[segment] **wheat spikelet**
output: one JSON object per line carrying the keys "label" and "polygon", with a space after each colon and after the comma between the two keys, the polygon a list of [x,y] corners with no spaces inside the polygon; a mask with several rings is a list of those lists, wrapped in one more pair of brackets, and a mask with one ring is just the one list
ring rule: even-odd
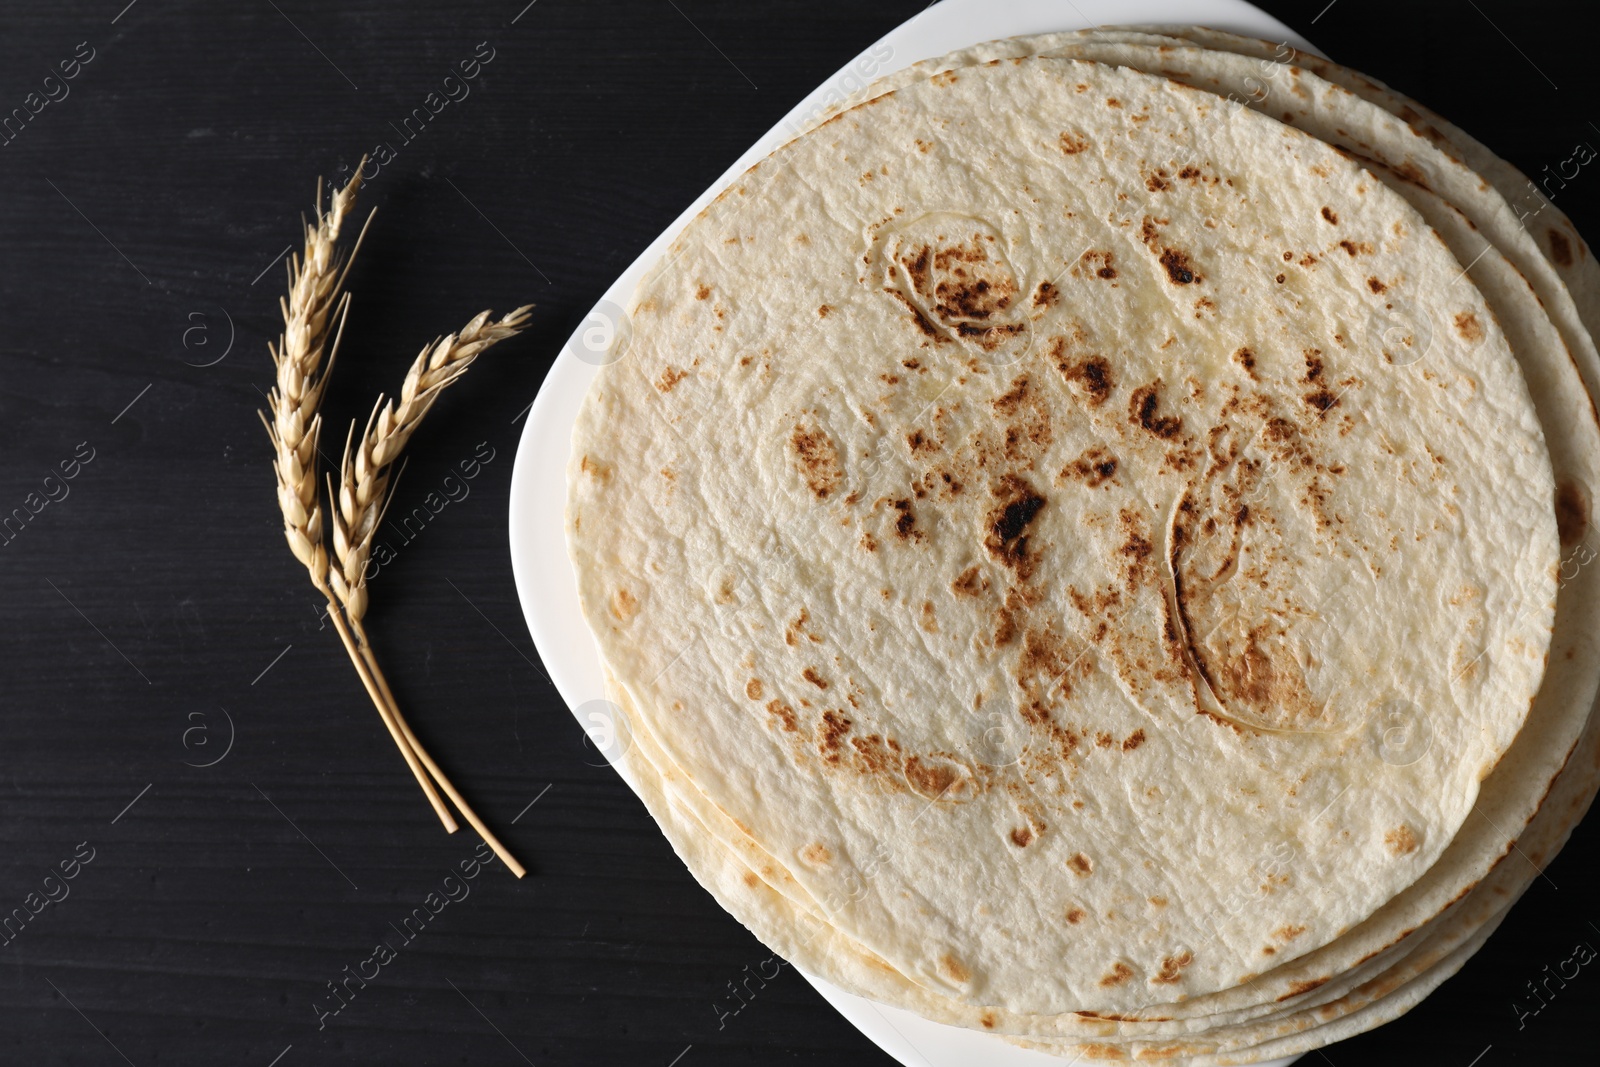
{"label": "wheat spikelet", "polygon": [[334,563],[328,569],[329,582],[357,633],[365,640],[362,622],[367,606],[365,575],[375,531],[393,490],[392,466],[442,391],[459,379],[479,354],[495,344],[518,333],[526,323],[531,306],[524,306],[491,323],[489,310],[476,315],[462,330],[424,347],[409,370],[397,400],[379,397],[353,454],[354,423],[345,446],[333,519]]}
{"label": "wheat spikelet", "polygon": [[[324,212],[319,181],[316,225],[305,224],[303,251],[289,260],[289,297],[279,299],[285,327],[275,346],[268,344],[276,369],[276,381],[268,397],[271,421],[263,417],[275,450],[274,464],[286,538],[296,558],[306,567],[318,589],[323,589],[328,560],[323,543],[316,463],[321,426],[320,405],[327,376],[333,365],[349,304],[348,295],[341,296],[344,280],[359,244],[347,255],[338,248],[338,240],[360,184],[360,167],[343,189],[332,192],[328,209]],[[336,316],[340,326],[330,342],[330,329]]]}

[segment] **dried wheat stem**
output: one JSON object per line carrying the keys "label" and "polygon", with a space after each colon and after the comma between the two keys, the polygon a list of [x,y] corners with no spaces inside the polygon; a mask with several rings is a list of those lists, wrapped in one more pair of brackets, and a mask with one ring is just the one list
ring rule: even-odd
{"label": "dried wheat stem", "polygon": [[[386,727],[432,803],[448,833],[456,833],[459,826],[436,792],[419,762],[419,754],[431,770],[434,763],[415,741],[395,706],[386,682],[380,688],[375,682],[366,660],[343,618],[338,604],[327,587],[323,585],[322,590],[328,598],[329,615],[363,684],[377,708]],[[446,782],[447,791],[454,792]]]}
{"label": "dried wheat stem", "polygon": [[379,397],[357,443],[352,423],[342,458],[340,483],[332,509],[334,560],[327,570],[327,581],[342,606],[357,646],[402,735],[450,800],[519,879],[526,871],[495,837],[423,748],[401,713],[371,647],[362,622],[368,605],[365,574],[375,533],[394,491],[393,465],[440,393],[456,381],[483,350],[518,333],[528,318],[529,307],[521,307],[492,323],[488,310],[473,318],[462,330],[425,347],[410,368],[397,401]]}
{"label": "dried wheat stem", "polygon": [[[416,739],[403,717],[396,712],[397,722],[414,750],[438,783],[468,822],[514,875],[519,879],[525,876],[525,869],[481,820]],[[380,690],[393,708],[397,706],[385,676],[379,667],[369,645],[363,642],[361,647],[368,669]]]}

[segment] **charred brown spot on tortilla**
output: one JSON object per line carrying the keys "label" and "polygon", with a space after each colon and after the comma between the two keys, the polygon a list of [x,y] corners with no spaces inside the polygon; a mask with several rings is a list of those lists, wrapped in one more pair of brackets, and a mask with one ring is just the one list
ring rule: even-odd
{"label": "charred brown spot on tortilla", "polygon": [[1329,206],[1323,206],[1320,213],[1323,219],[1332,224],[1337,225],[1338,221],[1338,217],[1336,213],[1331,210]]}
{"label": "charred brown spot on tortilla", "polygon": [[956,333],[960,337],[977,341],[986,349],[991,350],[999,346],[1006,338],[1019,335],[1026,330],[1025,324],[1018,323],[987,325],[981,325],[959,321],[955,326]]}
{"label": "charred brown spot on tortilla", "polygon": [[1402,824],[1397,827],[1386,832],[1384,836],[1384,842],[1395,856],[1407,855],[1416,851],[1419,846],[1418,838],[1410,826],[1406,824]]}
{"label": "charred brown spot on tortilla", "polygon": [[1232,358],[1239,366],[1243,368],[1252,381],[1258,381],[1255,371],[1256,367],[1256,356],[1249,347],[1241,347],[1234,352]]}
{"label": "charred brown spot on tortilla", "polygon": [[1148,584],[1151,575],[1149,561],[1154,552],[1154,546],[1146,534],[1143,518],[1138,511],[1128,508],[1121,511],[1119,517],[1126,540],[1118,550],[1124,561],[1126,579],[1131,589]]}
{"label": "charred brown spot on tortilla", "polygon": [[1097,406],[1105,401],[1114,389],[1115,383],[1109,363],[1101,356],[1091,356],[1078,360],[1070,360],[1065,355],[1065,339],[1057,339],[1057,343],[1053,345],[1053,352],[1058,370],[1075,393],[1082,395],[1091,406]]}
{"label": "charred brown spot on tortilla", "polygon": [[766,705],[767,712],[780,720],[783,729],[788,732],[795,733],[799,732],[798,718],[793,708],[784,702],[775,699]]}
{"label": "charred brown spot on tortilla", "polygon": [[897,514],[894,525],[895,535],[902,541],[922,540],[922,534],[915,526],[915,515],[911,499],[905,498],[891,501],[890,505]]}
{"label": "charred brown spot on tortilla", "polygon": [[818,307],[817,312],[819,317],[826,318],[832,309],[830,305],[823,304]]}
{"label": "charred brown spot on tortilla", "polygon": [[1346,253],[1352,257],[1356,256],[1360,253],[1371,253],[1375,250],[1370,243],[1364,242],[1357,242],[1345,239],[1338,242],[1338,247],[1342,248]]}
{"label": "charred brown spot on tortilla", "polygon": [[832,862],[832,856],[830,851],[823,843],[816,842],[807,845],[800,852],[801,859],[808,864],[814,866],[827,866]]}
{"label": "charred brown spot on tortilla", "polygon": [[987,1029],[993,1029],[997,1024],[997,1019],[992,1012],[985,1011],[980,1016],[980,1024]]}
{"label": "charred brown spot on tortilla", "polygon": [[655,387],[663,394],[670,393],[676,385],[688,376],[687,372],[674,366],[668,365],[655,382]]}
{"label": "charred brown spot on tortilla", "polygon": [[1294,925],[1286,925],[1272,932],[1272,936],[1283,942],[1287,942],[1303,934],[1306,930],[1306,926]]}
{"label": "charred brown spot on tortilla", "polygon": [[[860,769],[865,773],[889,776],[899,767],[901,761],[898,752],[899,745],[892,740],[886,741],[881,735],[873,734],[863,737],[851,737],[851,744],[857,753]],[[892,779],[888,783],[891,789],[898,789]]]}
{"label": "charred brown spot on tortilla", "polygon": [[1367,280],[1367,284],[1370,290],[1375,294],[1381,294],[1387,291],[1388,286],[1375,276],[1369,276]]}
{"label": "charred brown spot on tortilla", "polygon": [[1175,284],[1189,284],[1202,281],[1203,277],[1191,264],[1186,253],[1180,250],[1165,247],[1159,257],[1159,261],[1166,271],[1170,281]]}
{"label": "charred brown spot on tortilla", "polygon": [[628,589],[617,589],[612,598],[611,609],[613,615],[620,621],[626,622],[639,612],[639,601]]}
{"label": "charred brown spot on tortilla", "polygon": [[1037,308],[1045,308],[1053,306],[1059,301],[1060,291],[1049,281],[1044,281],[1039,284],[1034,293],[1032,300],[1033,306]]}
{"label": "charred brown spot on tortilla", "polygon": [[1080,876],[1087,876],[1093,872],[1093,863],[1084,853],[1078,852],[1066,861],[1067,866],[1076,874]]}
{"label": "charred brown spot on tortilla", "polygon": [[1283,284],[1286,280],[1286,275],[1279,272],[1275,279],[1276,283]]}
{"label": "charred brown spot on tortilla", "polygon": [[917,429],[906,437],[908,446],[913,453],[926,453],[940,451],[941,447],[938,442],[931,438],[923,430]]}
{"label": "charred brown spot on tortilla", "polygon": [[[988,319],[1006,310],[1017,296],[1017,286],[1002,264],[990,259],[987,245],[993,242],[981,233],[974,233],[969,244],[954,244],[939,248],[933,255],[933,268],[943,276],[933,287],[933,294],[938,302],[934,310],[943,318]],[[925,279],[917,279],[919,291],[925,288]]]}
{"label": "charred brown spot on tortilla", "polygon": [[1159,227],[1170,223],[1170,219],[1166,218],[1158,219],[1147,215],[1142,218],[1140,232],[1141,239],[1153,253],[1157,253],[1160,242],[1160,236]]}
{"label": "charred brown spot on tortilla", "polygon": [[938,329],[922,310],[904,294],[894,287],[884,287],[883,292],[898,301],[909,312],[918,331],[928,338],[938,343],[947,343],[951,340]]}
{"label": "charred brown spot on tortilla", "polygon": [[1338,404],[1338,397],[1330,391],[1323,389],[1302,397],[1305,403],[1323,415],[1332,408]]}
{"label": "charred brown spot on tortilla", "polygon": [[983,545],[992,556],[1021,577],[1026,577],[1031,573],[1033,564],[1028,555],[1028,528],[1046,503],[1046,499],[1024,480],[1015,476],[1008,476],[992,491],[1002,502],[988,515],[988,532]]}
{"label": "charred brown spot on tortilla", "polygon": [[1559,230],[1553,227],[1547,230],[1547,237],[1551,252],[1551,258],[1559,267],[1571,267],[1574,261],[1571,244],[1565,235]]}
{"label": "charred brown spot on tortilla", "polygon": [[1413,163],[1408,161],[1395,168],[1395,172],[1407,180],[1424,188],[1429,188],[1425,174]]}
{"label": "charred brown spot on tortilla", "polygon": [[1063,153],[1073,155],[1083,152],[1090,146],[1088,140],[1069,132],[1062,132],[1059,139],[1059,146]]}
{"label": "charred brown spot on tortilla", "polygon": [[1067,922],[1075,925],[1081,923],[1086,916],[1085,912],[1082,908],[1074,907],[1068,910],[1065,917]]}
{"label": "charred brown spot on tortilla", "polygon": [[1471,312],[1464,312],[1454,316],[1454,323],[1457,331],[1464,340],[1471,342],[1479,341],[1484,335],[1484,331],[1475,314]]}
{"label": "charred brown spot on tortilla", "polygon": [[840,711],[831,709],[824,711],[820,727],[819,746],[824,761],[835,766],[840,763],[844,737],[854,723]]}
{"label": "charred brown spot on tortilla", "polygon": [[932,248],[928,245],[923,245],[913,253],[901,258],[901,263],[916,288],[920,290],[927,290],[929,281],[929,269],[932,256]]}
{"label": "charred brown spot on tortilla", "polygon": [[1018,847],[1026,847],[1033,839],[1033,831],[1028,827],[1024,826],[1019,828],[1012,829],[1009,835],[1011,842]]}
{"label": "charred brown spot on tortilla", "polygon": [[747,681],[745,688],[746,695],[749,699],[758,700],[763,696],[763,683],[758,679],[752,678]]}
{"label": "charred brown spot on tortilla", "polygon": [[[1143,729],[1137,729],[1122,742],[1122,746],[1123,751],[1132,751],[1138,748],[1145,740],[1145,735]],[[1153,903],[1160,898],[1152,898]],[[1162,904],[1166,903],[1163,899]]]}
{"label": "charred brown spot on tortilla", "polygon": [[1281,417],[1270,418],[1264,425],[1260,435],[1267,441],[1278,443],[1288,442],[1297,436],[1298,431],[1294,423]]}
{"label": "charred brown spot on tortilla", "polygon": [[1114,987],[1122,984],[1132,977],[1134,972],[1125,964],[1117,962],[1109,972],[1100,979],[1100,985],[1106,987]]}
{"label": "charred brown spot on tortilla", "polygon": [[1289,991],[1276,999],[1276,1002],[1282,1002],[1308,993],[1325,984],[1330,979],[1321,977],[1321,979],[1293,982],[1289,987]]}
{"label": "charred brown spot on tortilla", "polygon": [[807,485],[818,500],[825,500],[843,484],[843,473],[836,448],[829,436],[819,428],[795,424],[790,442]]}
{"label": "charred brown spot on tortilla", "polygon": [[[1081,655],[1077,642],[1063,638],[1052,621],[1041,627],[1028,627],[1023,638],[1023,650],[1014,669],[1013,676],[1019,688],[1029,691],[1047,692],[1051,687],[1059,687],[1062,694],[1071,694],[1071,679],[1067,676],[1077,667],[1079,674],[1085,674],[1093,668]],[[1034,725],[1048,727],[1054,723],[1047,707],[1036,701],[1024,705],[1020,712],[1024,720]]]}
{"label": "charred brown spot on tortilla", "polygon": [[696,300],[703,301],[709,298],[712,290],[710,286],[702,283],[697,286],[695,293]]}
{"label": "charred brown spot on tortilla", "polygon": [[969,567],[953,580],[950,587],[953,593],[960,597],[975,598],[988,591],[989,585],[988,579],[981,572],[979,567],[975,565]]}
{"label": "charred brown spot on tortilla", "polygon": [[911,756],[904,759],[901,770],[907,781],[918,794],[931,799],[943,798],[956,785],[961,776],[955,768],[945,762],[925,762],[917,756]]}
{"label": "charred brown spot on tortilla", "polygon": [[754,871],[746,871],[742,876],[743,882],[749,887],[754,888],[760,885],[760,878]]}
{"label": "charred brown spot on tortilla", "polygon": [[814,668],[808,667],[803,670],[802,675],[804,679],[821,690],[825,690],[829,688],[829,684],[827,680],[821,677]]}
{"label": "charred brown spot on tortilla", "polygon": [[947,953],[938,958],[938,968],[941,974],[957,983],[967,983],[971,978],[971,972],[958,958],[951,954]]}
{"label": "charred brown spot on tortilla", "polygon": [[1147,175],[1146,180],[1146,187],[1151,192],[1161,192],[1171,188],[1171,184],[1165,171],[1159,169]]}
{"label": "charred brown spot on tortilla", "polygon": [[1014,415],[1029,396],[1030,379],[1024,374],[1013,381],[1008,391],[991,402],[996,413],[1002,415]]}
{"label": "charred brown spot on tortilla", "polygon": [[[1114,253],[1108,250],[1089,250],[1082,254],[1079,261],[1083,264],[1082,269],[1091,272],[1094,276],[1106,280],[1115,280],[1118,275],[1114,266],[1115,258]],[[1079,267],[1074,263],[1073,268],[1074,275],[1079,273]]]}
{"label": "charred brown spot on tortilla", "polygon": [[1591,503],[1588,492],[1579,484],[1571,480],[1564,480],[1557,487],[1555,499],[1555,512],[1560,543],[1563,548],[1570,548],[1580,542],[1587,531]]}
{"label": "charred brown spot on tortilla", "polygon": [[1063,479],[1070,478],[1084,482],[1090,488],[1098,488],[1113,478],[1117,471],[1119,461],[1108,452],[1097,446],[1092,446],[1060,472]]}
{"label": "charred brown spot on tortilla", "polygon": [[1013,611],[1004,606],[995,609],[993,618],[994,628],[991,638],[992,646],[998,648],[1007,646],[1014,641],[1017,633],[1016,617]]}
{"label": "charred brown spot on tortilla", "polygon": [[785,643],[792,647],[798,644],[799,638],[804,637],[813,643],[822,643],[822,638],[814,634],[807,632],[806,627],[809,620],[809,609],[801,608],[797,617],[787,625],[785,635]]}
{"label": "charred brown spot on tortilla", "polygon": [[1168,440],[1176,437],[1182,430],[1182,417],[1159,415],[1162,383],[1159,379],[1136,390],[1130,398],[1129,415],[1131,422],[1157,437]]}
{"label": "charred brown spot on tortilla", "polygon": [[1181,981],[1181,971],[1193,962],[1193,955],[1185,949],[1174,955],[1163,958],[1159,972],[1149,980],[1153,983],[1160,984],[1173,984]]}
{"label": "charred brown spot on tortilla", "polygon": [[1306,369],[1304,380],[1308,383],[1316,382],[1323,377],[1324,365],[1321,359],[1321,351],[1316,349],[1308,349],[1303,353]]}

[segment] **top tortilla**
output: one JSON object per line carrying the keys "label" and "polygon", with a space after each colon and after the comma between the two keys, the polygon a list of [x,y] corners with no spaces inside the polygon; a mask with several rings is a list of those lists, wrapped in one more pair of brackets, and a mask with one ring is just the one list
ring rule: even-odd
{"label": "top tortilla", "polygon": [[[1416,879],[1443,850],[1521,722],[1543,670],[1558,559],[1548,458],[1520,376],[1482,296],[1409,206],[1328,146],[1242,108],[1144,74],[1061,60],[1028,60],[940,77],[877,99],[783,149],[693,223],[636,304],[629,354],[599,377],[575,432],[571,541],[586,613],[608,664],[674,762],[791,869],[837,925],[900,969],[969,1001],[1033,1012],[1136,1006],[1165,985],[1193,994],[1235,985],[1268,945],[1290,958],[1326,943]],[[1126,217],[1119,191],[1146,185],[1166,165],[1175,179],[1160,214]],[[1407,309],[1448,307],[1423,366],[1413,361]],[[1270,906],[1229,907],[1240,886],[1271,882]]]}

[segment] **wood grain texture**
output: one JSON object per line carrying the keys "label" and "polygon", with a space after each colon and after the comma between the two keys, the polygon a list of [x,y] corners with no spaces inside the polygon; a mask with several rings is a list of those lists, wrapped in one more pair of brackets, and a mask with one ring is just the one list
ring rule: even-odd
{"label": "wood grain texture", "polygon": [[[85,441],[94,456],[0,551],[0,915],[23,903],[82,841],[94,848],[62,901],[43,907],[0,950],[0,1063],[12,1064],[670,1064],[889,1062],[785,970],[734,1015],[727,986],[770,955],[691,881],[636,801],[590,748],[542,673],[517,606],[505,540],[507,490],[523,411],[568,331],[621,268],[749,143],[842,62],[923,5],[640,0],[623,3],[199,3],[74,1],[0,11],[0,114],[10,113],[86,41],[94,57],[0,152],[0,514],[10,513]],[[370,626],[404,707],[438,759],[532,872],[522,883],[491,866],[319,1030],[315,1005],[440,883],[475,841],[443,834],[378,721],[279,533],[267,444],[255,414],[269,383],[284,251],[320,174],[337,175],[382,139],[399,148],[362,199],[380,212],[351,282],[355,307],[326,414],[338,430],[396,382],[419,345],[483,308],[538,302],[529,333],[491,353],[438,407],[415,442],[395,510],[407,513],[481,448],[492,454],[459,500],[390,542],[397,556],[373,581]],[[1600,138],[1588,110],[1598,80],[1568,2],[1411,4],[1313,0],[1265,5],[1334,55],[1436,106],[1535,176]],[[1409,1017],[1306,1062],[1390,1064],[1564,1062],[1588,1047],[1600,972],[1550,979],[1581,941],[1600,947],[1600,827],[1590,822],[1469,968]],[[483,41],[494,51],[466,98],[445,107],[408,143],[395,129]],[[1568,178],[1557,199],[1585,232],[1600,236],[1600,161]]]}

